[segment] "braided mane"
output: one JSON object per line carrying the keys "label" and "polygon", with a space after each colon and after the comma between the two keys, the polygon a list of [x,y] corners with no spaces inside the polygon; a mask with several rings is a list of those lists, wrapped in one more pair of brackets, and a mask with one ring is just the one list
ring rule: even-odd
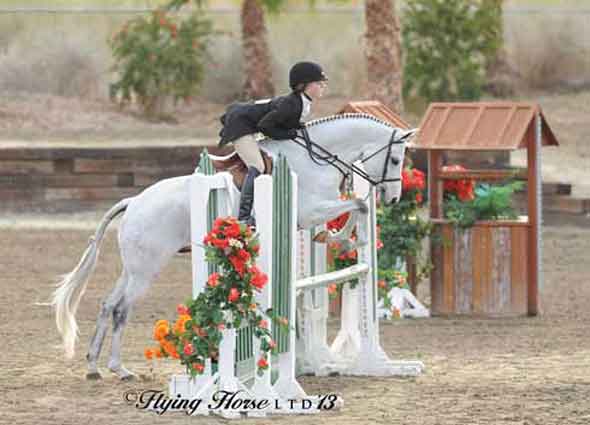
{"label": "braided mane", "polygon": [[[372,115],[365,113],[343,113],[320,118],[306,122],[305,125],[308,128],[329,122],[345,119],[363,119],[372,121],[383,125],[394,130],[396,128],[389,123]],[[271,138],[264,136],[257,141],[266,143],[274,140]]]}
{"label": "braided mane", "polygon": [[306,127],[309,127],[317,125],[336,120],[345,119],[367,119],[381,124],[393,129],[394,127],[389,123],[372,115],[365,113],[345,113],[341,114],[333,115],[313,120],[306,123]]}

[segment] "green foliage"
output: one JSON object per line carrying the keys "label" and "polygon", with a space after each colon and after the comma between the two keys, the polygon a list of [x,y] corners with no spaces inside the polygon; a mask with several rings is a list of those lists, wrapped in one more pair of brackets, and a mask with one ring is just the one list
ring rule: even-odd
{"label": "green foliage", "polygon": [[403,41],[406,56],[404,74],[404,95],[407,97],[416,95],[430,101],[473,100],[480,99],[484,78],[484,69],[487,60],[494,58],[501,42],[501,27],[497,18],[499,11],[490,1],[482,0],[407,0],[404,16]]}
{"label": "green foliage", "polygon": [[454,195],[449,196],[444,205],[445,217],[451,221],[454,225],[463,228],[471,227],[478,220],[491,220],[516,218],[517,215],[512,206],[512,196],[516,190],[520,190],[523,186],[523,182],[514,182],[509,184],[494,186],[487,184],[477,184],[475,191],[475,199],[465,202],[461,201]]}
{"label": "green foliage", "polygon": [[379,251],[378,260],[380,276],[388,282],[393,280],[388,278],[386,271],[397,269],[399,259],[405,260],[408,256],[416,260],[418,280],[429,272],[431,263],[423,255],[422,248],[423,240],[431,235],[432,227],[431,223],[422,219],[418,213],[418,203],[412,198],[406,199],[402,198],[399,202],[390,206],[383,206],[377,212],[377,221],[380,228],[380,237],[383,243],[383,248]]}
{"label": "green foliage", "polygon": [[111,98],[120,102],[122,106],[130,102],[134,96],[142,106],[146,115],[153,115],[159,112],[157,108],[163,98],[172,97],[176,101],[180,99],[188,100],[197,93],[204,77],[205,61],[208,57],[208,45],[212,29],[210,21],[203,18],[199,9],[185,19],[166,12],[177,7],[174,1],[165,8],[154,11],[151,15],[138,17],[127,22],[123,27],[109,42],[115,61],[114,70],[119,78],[110,88]]}

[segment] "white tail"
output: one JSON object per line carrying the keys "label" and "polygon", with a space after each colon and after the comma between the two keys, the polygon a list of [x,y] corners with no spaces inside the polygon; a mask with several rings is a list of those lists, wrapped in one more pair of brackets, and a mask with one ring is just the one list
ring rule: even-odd
{"label": "white tail", "polygon": [[66,358],[72,358],[74,354],[74,349],[78,334],[78,329],[75,317],[76,311],[81,298],[85,291],[87,282],[95,267],[101,242],[107,227],[111,220],[126,209],[128,205],[133,198],[127,198],[114,205],[103,217],[93,237],[90,238],[89,244],[76,267],[69,273],[61,276],[61,281],[57,284],[57,288],[54,292],[51,304],[55,307],[57,328],[62,337]]}

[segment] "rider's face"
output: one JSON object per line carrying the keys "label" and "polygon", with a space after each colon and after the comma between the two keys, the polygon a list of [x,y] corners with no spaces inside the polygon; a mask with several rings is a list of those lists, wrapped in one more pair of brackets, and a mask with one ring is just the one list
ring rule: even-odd
{"label": "rider's face", "polygon": [[316,82],[308,83],[305,89],[305,93],[312,99],[314,100],[318,99],[322,97],[327,86],[327,81],[318,81]]}

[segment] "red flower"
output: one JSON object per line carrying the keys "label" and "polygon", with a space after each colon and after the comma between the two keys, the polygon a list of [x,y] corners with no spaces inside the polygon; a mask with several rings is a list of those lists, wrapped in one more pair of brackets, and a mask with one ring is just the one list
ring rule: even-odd
{"label": "red flower", "polygon": [[185,355],[190,356],[194,352],[192,344],[189,343],[184,346],[184,350],[183,351]]}
{"label": "red flower", "polygon": [[423,199],[423,196],[421,192],[417,192],[416,195],[416,201],[418,204],[422,203]]}
{"label": "red flower", "polygon": [[244,276],[245,268],[245,263],[241,259],[233,255],[229,257],[229,260],[232,265],[238,274],[242,277]]}
{"label": "red flower", "polygon": [[425,175],[421,170],[417,169],[412,169],[413,180],[413,184],[415,188],[420,190],[424,190],[426,186],[425,177]]}
{"label": "red flower", "polygon": [[211,273],[211,274],[207,280],[207,286],[208,284],[211,288],[215,288],[218,284],[219,286],[219,273],[215,272],[216,273]]}
{"label": "red flower", "polygon": [[219,323],[217,326],[217,329],[221,331],[225,329],[225,323],[221,322],[223,323]]}
{"label": "red flower", "polygon": [[237,254],[238,258],[244,262],[247,262],[251,257],[249,252],[243,249],[239,249],[238,253]]}
{"label": "red flower", "polygon": [[[463,179],[461,180],[446,180],[443,186],[445,191],[456,194],[458,198],[462,201],[468,201],[474,199],[474,181],[471,179]],[[441,169],[444,171],[466,171],[466,169],[460,165],[451,165],[449,166],[445,166]]]}
{"label": "red flower", "polygon": [[190,310],[185,305],[181,304],[180,303],[177,307],[177,313],[180,315],[190,315]]}
{"label": "red flower", "polygon": [[214,229],[220,229],[225,223],[225,221],[226,219],[222,217],[218,217],[214,222]]}
{"label": "red flower", "polygon": [[252,275],[250,282],[252,285],[258,289],[261,289],[267,284],[268,280],[268,276],[263,272],[255,266],[254,266],[249,269],[249,271]]}
{"label": "red flower", "polygon": [[229,247],[229,240],[227,239],[212,239],[211,242],[212,245],[217,248],[223,250]]}
{"label": "red flower", "polygon": [[257,364],[259,368],[264,370],[268,368],[269,365],[266,359],[267,358],[261,357],[257,363]]}
{"label": "red flower", "polygon": [[379,250],[383,248],[384,246],[383,242],[379,239],[378,238],[376,245],[376,249]]}
{"label": "red flower", "polygon": [[403,169],[402,174],[402,190],[405,191],[409,190],[411,186],[410,181],[411,181],[410,174],[410,170],[408,169]]}
{"label": "red flower", "polygon": [[353,251],[349,251],[347,255],[348,259],[349,259],[353,260],[357,258],[357,251],[355,250],[351,250]]}
{"label": "red flower", "polygon": [[231,288],[228,297],[228,301],[233,303],[234,302],[238,300],[240,296],[240,294],[237,288]]}
{"label": "red flower", "polygon": [[379,280],[378,283],[378,287],[381,288],[385,288],[386,286],[386,282],[383,280]]}
{"label": "red flower", "polygon": [[204,365],[200,363],[193,363],[192,366],[195,371],[200,374],[201,373],[204,371]]}
{"label": "red flower", "polygon": [[333,294],[336,293],[337,289],[337,285],[335,284],[331,284],[329,285],[328,286],[328,292],[329,294]]}
{"label": "red flower", "polygon": [[264,319],[263,319],[258,323],[258,327],[265,329],[268,329],[268,322]]}
{"label": "red flower", "polygon": [[227,238],[236,238],[241,235],[240,234],[240,228],[239,223],[235,222],[230,224],[224,228],[224,234],[225,234]]}

